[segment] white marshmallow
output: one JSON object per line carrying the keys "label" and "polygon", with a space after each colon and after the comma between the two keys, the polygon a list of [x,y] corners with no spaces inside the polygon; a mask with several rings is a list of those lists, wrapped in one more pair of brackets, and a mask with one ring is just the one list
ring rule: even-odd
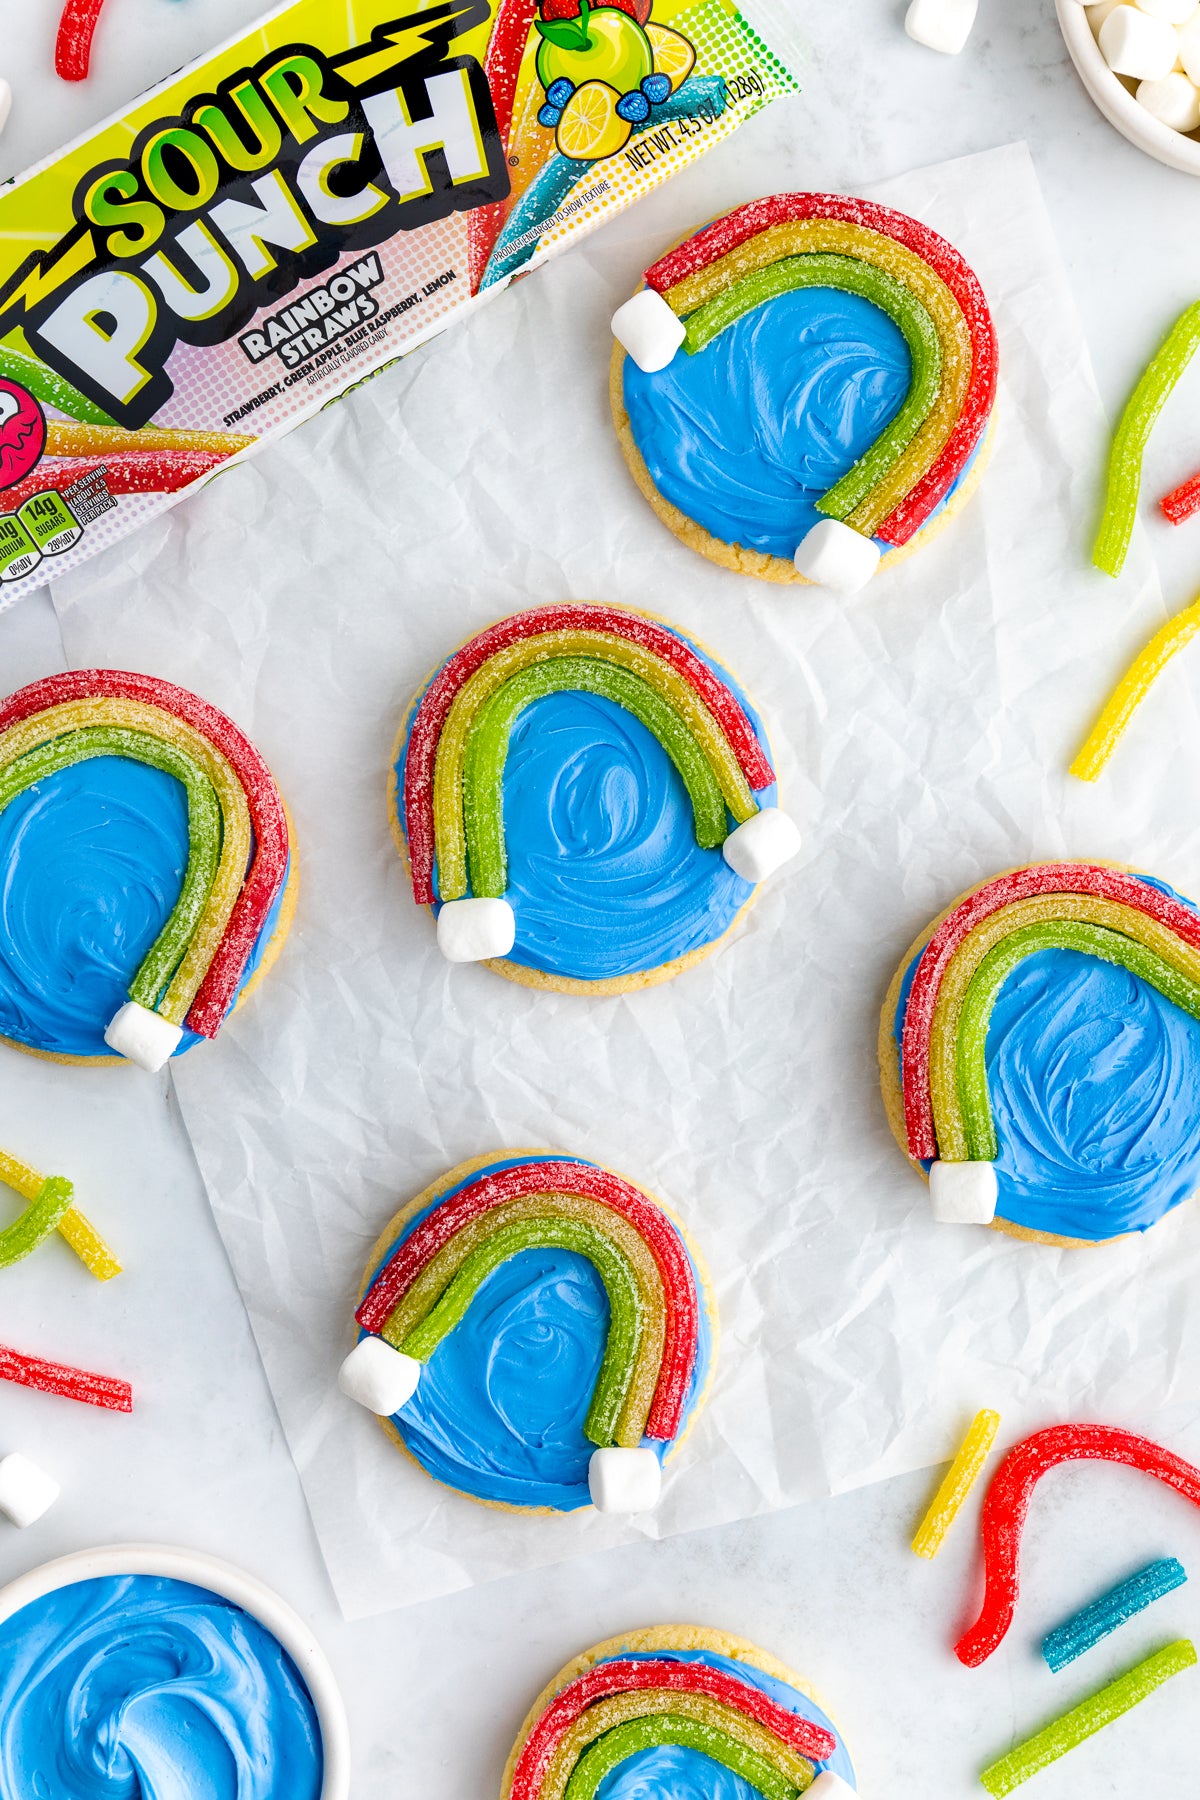
{"label": "white marshmallow", "polygon": [[806,1792],[806,1800],[848,1800],[857,1800],[856,1791],[838,1775],[831,1770],[825,1770],[818,1775]]}
{"label": "white marshmallow", "polygon": [[910,38],[938,52],[953,55],[962,51],[970,35],[976,19],[979,0],[911,0],[905,19],[905,29]]}
{"label": "white marshmallow", "polygon": [[42,1517],[61,1495],[61,1485],[21,1453],[12,1453],[0,1460],[0,1510],[16,1527],[24,1529]]}
{"label": "white marshmallow", "polygon": [[774,806],[767,806],[735,828],[723,842],[723,859],[743,880],[755,884],[766,879],[793,858],[801,848],[801,833],[788,814]]}
{"label": "white marshmallow", "polygon": [[1130,4],[1120,4],[1106,17],[1100,29],[1098,40],[1103,57],[1112,72],[1142,80],[1160,80],[1173,69],[1180,47],[1178,37],[1173,27]]}
{"label": "white marshmallow", "polygon": [[381,1417],[392,1417],[411,1399],[419,1383],[422,1367],[420,1362],[395,1349],[381,1338],[370,1335],[362,1339],[340,1366],[337,1385],[346,1396]]}
{"label": "white marshmallow", "polygon": [[998,1199],[998,1182],[994,1164],[984,1161],[946,1162],[934,1161],[929,1172],[931,1202],[934,1220],[946,1224],[989,1224],[994,1220]]}
{"label": "white marshmallow", "polygon": [[880,548],[870,539],[839,520],[823,519],[810,529],[795,552],[794,561],[798,572],[812,583],[846,595],[854,594],[866,586],[878,568],[881,556]]}
{"label": "white marshmallow", "polygon": [[1136,0],[1138,9],[1177,28],[1190,23],[1200,9],[1200,0]]}
{"label": "white marshmallow", "polygon": [[647,1447],[632,1448],[611,1447],[596,1449],[589,1462],[589,1490],[593,1505],[600,1513],[633,1514],[653,1510],[661,1496],[662,1470],[656,1451]]}
{"label": "white marshmallow", "polygon": [[645,288],[618,308],[611,321],[611,331],[640,369],[648,373],[656,373],[667,367],[686,338],[686,327],[662,296],[655,289]]}
{"label": "white marshmallow", "polygon": [[149,1072],[157,1072],[163,1068],[182,1040],[182,1029],[136,1002],[130,1001],[121,1007],[105,1031],[104,1040],[109,1047]]}
{"label": "white marshmallow", "polygon": [[1173,71],[1159,81],[1141,81],[1136,91],[1136,100],[1160,122],[1180,132],[1191,132],[1200,127],[1200,91],[1183,71]]}
{"label": "white marshmallow", "polygon": [[452,963],[465,963],[506,956],[514,946],[516,929],[515,916],[509,903],[501,898],[462,898],[442,904],[437,916],[437,942],[443,956]]}
{"label": "white marshmallow", "polygon": [[4,130],[11,111],[12,101],[12,92],[10,84],[0,77],[0,133]]}
{"label": "white marshmallow", "polygon": [[1183,29],[1177,37],[1178,58],[1183,70],[1194,84],[1200,85],[1200,19]]}

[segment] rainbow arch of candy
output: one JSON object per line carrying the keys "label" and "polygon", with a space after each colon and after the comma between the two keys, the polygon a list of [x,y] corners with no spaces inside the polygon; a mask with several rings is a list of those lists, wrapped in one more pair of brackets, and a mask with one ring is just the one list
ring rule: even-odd
{"label": "rainbow arch of candy", "polygon": [[629,1479],[652,1506],[662,1477],[658,1455],[648,1444],[675,1442],[686,1424],[690,1388],[699,1353],[701,1296],[687,1247],[672,1220],[653,1200],[625,1179],[593,1165],[564,1158],[516,1163],[472,1180],[435,1207],[401,1243],[374,1279],[355,1316],[365,1334],[342,1368],[342,1390],[387,1417],[416,1392],[421,1367],[464,1316],[484,1280],[503,1262],[527,1249],[553,1247],[572,1250],[591,1260],[607,1290],[610,1308],[607,1344],[585,1425],[609,1478]]}
{"label": "rainbow arch of candy", "polygon": [[504,1800],[563,1800],[564,1794],[592,1796],[611,1772],[633,1756],[660,1745],[683,1745],[700,1750],[764,1794],[821,1794],[827,1800],[853,1792],[838,1777],[819,1777],[814,1786],[815,1764],[830,1759],[838,1748],[833,1733],[779,1705],[754,1685],[723,1669],[699,1662],[683,1663],[649,1653],[597,1663],[558,1691],[532,1726],[515,1760]]}
{"label": "rainbow arch of candy", "polygon": [[177,904],[130,984],[129,997],[104,1032],[109,1047],[150,1070],[161,1068],[179,1044],[185,1027],[203,1037],[214,1038],[235,999],[256,944],[288,874],[289,842],[285,808],[266,763],[242,732],[217,708],[172,683],[135,673],[91,669],[45,678],[15,693],[0,705],[0,811],[36,782],[69,765],[102,756],[128,757],[170,773],[186,788],[190,858]]}
{"label": "rainbow arch of candy", "polygon": [[987,1086],[986,1041],[990,1013],[1003,983],[1024,958],[1045,949],[1071,949],[1123,966],[1200,1021],[1200,916],[1172,896],[1122,870],[1099,864],[1049,863],[1017,869],[975,889],[940,922],[918,960],[904,1010],[900,1050],[905,1129],[909,1154],[929,1167],[936,1213],[947,1221],[987,1223],[993,1218],[999,1191],[993,1166],[998,1151]]}
{"label": "rainbow arch of candy", "polygon": [[544,694],[565,688],[601,693],[636,715],[661,742],[689,789],[699,844],[722,850],[727,862],[749,881],[761,880],[796,852],[800,837],[779,808],[761,806],[756,796],[776,780],[771,763],[741,702],[727,682],[679,636],[646,616],[603,605],[572,603],[531,609],[511,616],[472,638],[444,664],[418,704],[409,734],[404,769],[403,816],[416,904],[438,903],[438,942],[451,961],[479,960],[508,954],[515,940],[515,919],[508,901],[501,784],[510,733],[522,709]]}
{"label": "rainbow arch of candy", "polygon": [[906,338],[912,361],[911,387],[904,405],[857,464],[817,503],[826,517],[808,532],[794,554],[798,571],[809,580],[849,593],[863,587],[879,565],[881,544],[900,549],[924,527],[964,472],[988,425],[996,398],[998,354],[994,325],[979,281],[960,253],[941,236],[903,213],[850,197],[793,192],[754,201],[713,222],[645,271],[645,288],[619,309],[613,320],[613,333],[642,369],[653,374],[668,366],[680,347],[693,354],[744,313],[789,289],[813,285],[839,287],[869,299],[892,317]]}

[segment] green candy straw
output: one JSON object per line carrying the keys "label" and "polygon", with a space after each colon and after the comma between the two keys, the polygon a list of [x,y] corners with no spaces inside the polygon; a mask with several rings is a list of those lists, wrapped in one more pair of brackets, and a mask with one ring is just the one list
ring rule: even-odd
{"label": "green candy straw", "polygon": [[1197,1663],[1197,1652],[1191,1640],[1180,1640],[1159,1651],[1042,1730],[983,1771],[980,1781],[992,1796],[1004,1796],[1142,1702],[1167,1681]]}
{"label": "green candy straw", "polygon": [[957,1083],[969,1158],[993,1162],[999,1153],[987,1084],[986,1041],[990,1015],[1004,982],[1026,956],[1048,949],[1073,950],[1125,968],[1193,1017],[1200,1020],[1200,987],[1142,944],[1110,929],[1073,920],[1037,922],[1013,932],[983,958],[969,985],[962,1006],[957,1044]]}
{"label": "green candy straw", "polygon": [[1144,453],[1154,422],[1200,344],[1200,302],[1195,302],[1182,314],[1137,382],[1114,434],[1109,457],[1104,512],[1093,552],[1094,566],[1114,577],[1120,574],[1125,562],[1136,517]]}
{"label": "green candy straw", "polygon": [[687,320],[687,353],[699,351],[746,312],[791,290],[822,286],[856,294],[875,305],[893,320],[905,337],[912,361],[912,379],[905,403],[872,446],[834,487],[817,503],[819,512],[845,520],[892,469],[927,418],[941,388],[943,357],[936,324],[921,299],[884,270],[846,256],[822,253],[784,258],[736,282],[699,307]]}
{"label": "green candy straw", "polygon": [[479,897],[503,898],[507,887],[507,863],[503,817],[503,777],[511,732],[521,712],[534,701],[557,691],[581,691],[606,697],[636,717],[656,737],[680,773],[692,803],[697,843],[703,848],[717,848],[728,834],[726,803],[715,774],[696,737],[681,716],[646,682],[628,670],[594,657],[554,657],[533,664],[503,683],[480,711],[469,731],[464,761],[464,815],[472,895]]}
{"label": "green candy straw", "polygon": [[49,1177],[34,1200],[28,1203],[24,1212],[11,1226],[0,1232],[0,1268],[7,1267],[28,1255],[55,1231],[73,1202],[73,1184],[63,1177]]}
{"label": "green candy straw", "polygon": [[526,1250],[556,1248],[577,1252],[592,1263],[606,1288],[611,1315],[605,1352],[584,1429],[591,1442],[603,1447],[613,1444],[618,1421],[634,1374],[636,1357],[643,1329],[642,1310],[634,1270],[620,1250],[593,1227],[575,1219],[534,1219],[506,1225],[469,1256],[424,1320],[395,1347],[419,1361],[427,1363],[445,1337],[461,1322],[484,1281],[507,1261]]}
{"label": "green candy straw", "polygon": [[602,1783],[621,1763],[645,1750],[666,1746],[682,1746],[704,1754],[733,1772],[768,1800],[794,1800],[803,1791],[763,1757],[720,1728],[700,1720],[672,1714],[637,1717],[603,1734],[581,1757],[572,1772],[563,1800],[593,1800]]}
{"label": "green candy straw", "polygon": [[24,755],[0,773],[0,811],[33,784],[75,764],[103,756],[121,757],[154,767],[178,779],[186,790],[188,811],[189,861],[179,896],[165,926],[139,968],[129,989],[130,998],[151,1010],[185,954],[213,886],[221,844],[221,812],[214,788],[196,762],[172,744],[149,734],[115,727],[88,727],[49,741]]}
{"label": "green candy straw", "polygon": [[50,406],[76,422],[99,425],[114,425],[113,419],[90,401],[67,381],[34,358],[10,347],[0,346],[0,376],[22,385],[42,404]]}

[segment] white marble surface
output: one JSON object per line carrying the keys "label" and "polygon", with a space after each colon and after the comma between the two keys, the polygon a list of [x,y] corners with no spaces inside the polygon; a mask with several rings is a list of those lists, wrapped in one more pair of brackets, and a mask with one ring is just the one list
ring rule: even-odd
{"label": "white marble surface", "polygon": [[[82,1200],[119,1240],[131,1269],[118,1288],[98,1295],[61,1245],[49,1245],[6,1292],[0,1335],[137,1376],[144,1401],[132,1419],[86,1414],[10,1389],[0,1395],[0,1451],[21,1447],[64,1480],[64,1502],[28,1534],[0,1530],[0,1582],[46,1557],[96,1541],[142,1537],[193,1544],[234,1559],[279,1586],[315,1624],[348,1694],[358,1762],[355,1796],[438,1795],[440,1800],[484,1800],[495,1792],[509,1740],[540,1681],[581,1646],[633,1624],[686,1616],[755,1637],[815,1680],[851,1739],[864,1793],[908,1799],[978,1795],[977,1770],[1012,1740],[1169,1637],[1200,1633],[1200,1587],[1184,1588],[1074,1672],[1051,1678],[1034,1653],[1039,1634],[1087,1597],[1155,1555],[1176,1554],[1200,1571],[1200,1521],[1179,1500],[1122,1471],[1064,1473],[1040,1498],[1028,1537],[1027,1596],[1008,1646],[981,1672],[962,1671],[947,1650],[971,1604],[972,1532],[962,1527],[936,1565],[918,1564],[904,1544],[930,1483],[917,1476],[764,1521],[589,1560],[350,1627],[338,1617],[244,1316],[175,1110],[156,1081],[107,1081],[7,1053],[0,1058],[0,1144],[16,1139],[78,1177]],[[1139,156],[1095,114],[1067,65],[1049,0],[983,0],[976,37],[960,60],[940,59],[904,39],[900,0],[810,0],[803,13],[813,43],[804,96],[750,127],[767,188],[773,143],[806,146],[812,186],[854,184],[1022,136],[1033,148],[1108,403],[1117,405],[1154,337],[1195,294],[1194,220],[1200,186]],[[50,73],[53,1],[0,0],[0,69],[17,91],[12,120],[0,144],[0,178],[15,172],[256,13],[255,0],[110,0],[91,84],[68,91]],[[1140,1786],[1172,1800],[1196,1789],[1196,1676],[1037,1781],[1045,1800],[1125,1794]],[[62,662],[56,623],[46,596],[0,617],[0,688],[6,690]],[[1149,485],[1159,493],[1200,463],[1188,412],[1200,389],[1193,370],[1151,446]],[[1180,531],[1151,526],[1170,607],[1192,599],[1200,566],[1200,523]],[[1200,1443],[1176,1436],[1178,1447],[1200,1460]]]}

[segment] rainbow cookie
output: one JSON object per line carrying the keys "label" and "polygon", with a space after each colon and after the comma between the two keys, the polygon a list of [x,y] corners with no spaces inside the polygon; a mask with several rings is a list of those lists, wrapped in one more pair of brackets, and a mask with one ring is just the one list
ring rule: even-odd
{"label": "rainbow cookie", "polygon": [[228,1013],[266,971],[282,946],[295,902],[287,813],[266,763],[242,732],[215,707],[169,682],[115,670],[83,670],[39,680],[0,703],[0,1037],[32,1053],[67,1062],[132,1061],[152,1071],[218,1030]]}
{"label": "rainbow cookie", "polygon": [[515,982],[579,993],[606,994],[664,981],[707,954],[729,933],[761,882],[797,852],[800,834],[776,804],[776,780],[762,723],[727,673],[698,645],[655,618],[612,606],[565,602],[512,615],[467,641],[435,674],[414,700],[396,745],[392,791],[393,831],[410,867],[414,899],[436,913],[439,946],[451,962],[482,961]]}
{"label": "rainbow cookie", "polygon": [[877,569],[924,541],[969,495],[982,473],[997,383],[997,342],[988,306],[976,275],[949,242],[907,215],[851,197],[793,192],[754,201],[709,224],[645,271],[645,286],[613,318],[612,405],[621,446],[639,488],[666,524],[688,545],[726,567],[777,582],[811,582],[850,594],[862,588]]}
{"label": "rainbow cookie", "polygon": [[892,982],[880,1019],[879,1052],[884,1101],[896,1140],[930,1181],[934,1217],[946,1223],[988,1223],[1011,1235],[1061,1245],[1095,1244],[1150,1227],[1200,1187],[1200,913],[1194,904],[1147,875],[1102,863],[1052,862],[1016,868],[962,895],[911,947]]}
{"label": "rainbow cookie", "polygon": [[807,1793],[811,1800],[837,1800],[858,1791],[853,1768],[841,1736],[803,1681],[784,1665],[746,1640],[706,1628],[675,1625],[636,1631],[595,1646],[561,1671],[539,1697],[523,1725],[503,1776],[501,1800],[662,1800],[690,1800],[708,1795],[786,1800]]}
{"label": "rainbow cookie", "polygon": [[338,1376],[343,1391],[379,1417],[389,1437],[434,1479],[475,1501],[516,1511],[566,1513],[592,1504],[604,1512],[645,1512],[658,1502],[663,1460],[679,1447],[705,1397],[715,1358],[716,1315],[703,1266],[679,1224],[657,1201],[625,1179],[589,1162],[546,1151],[499,1154],[460,1165],[397,1213],[372,1251],[356,1310],[360,1337]]}

